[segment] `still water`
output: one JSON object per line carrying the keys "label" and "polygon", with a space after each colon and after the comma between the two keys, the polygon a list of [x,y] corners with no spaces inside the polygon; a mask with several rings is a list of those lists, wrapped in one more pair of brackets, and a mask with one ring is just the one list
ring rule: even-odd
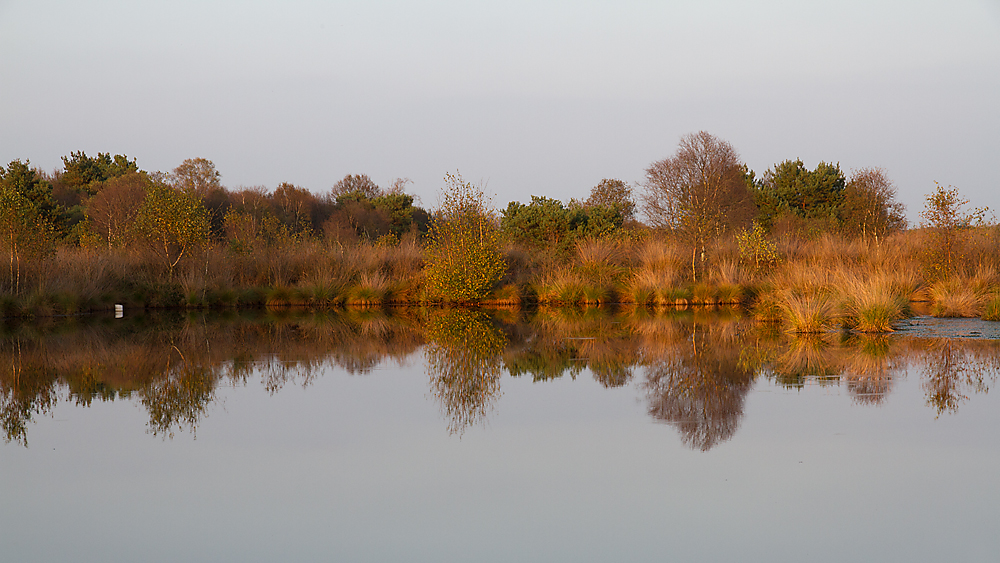
{"label": "still water", "polygon": [[794,338],[745,320],[736,311],[688,311],[544,309],[525,313],[410,309],[319,314],[276,312],[236,315],[167,314],[7,324],[0,335],[0,385],[4,441],[0,443],[0,561],[995,561],[1000,559],[1000,408],[993,388],[1000,363],[1000,340],[991,339],[992,324],[955,329],[940,321],[916,318],[891,337],[840,334]]}

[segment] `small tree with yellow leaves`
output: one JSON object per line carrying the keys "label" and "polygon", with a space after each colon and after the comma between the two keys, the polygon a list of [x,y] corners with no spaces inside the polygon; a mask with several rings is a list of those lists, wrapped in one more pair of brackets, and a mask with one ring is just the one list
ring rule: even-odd
{"label": "small tree with yellow leaves", "polygon": [[446,174],[441,206],[436,212],[428,233],[428,242],[425,248],[425,272],[429,296],[453,302],[471,302],[484,298],[507,270],[502,250],[498,216],[488,205],[487,199],[481,187],[465,182],[459,174]]}
{"label": "small tree with yellow leaves", "polygon": [[174,269],[183,257],[196,248],[207,244],[210,231],[210,223],[208,211],[197,197],[164,184],[153,181],[147,188],[146,197],[136,217],[136,229],[149,244],[151,249],[167,267],[168,275],[172,277]]}

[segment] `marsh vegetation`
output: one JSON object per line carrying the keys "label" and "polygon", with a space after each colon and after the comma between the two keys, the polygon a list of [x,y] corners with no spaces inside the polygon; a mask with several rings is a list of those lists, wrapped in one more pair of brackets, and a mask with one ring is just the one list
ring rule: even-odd
{"label": "marsh vegetation", "polygon": [[9,262],[0,278],[0,314],[10,317],[76,314],[124,305],[129,310],[156,308],[223,309],[302,307],[317,309],[400,304],[493,306],[627,304],[643,307],[737,305],[751,310],[753,319],[796,333],[820,333],[837,329],[883,334],[908,315],[911,302],[930,302],[932,315],[1000,319],[1000,233],[986,209],[969,209],[956,188],[937,186],[928,196],[919,228],[909,228],[886,171],[871,167],[845,174],[838,164],[822,162],[810,171],[800,160],[784,160],[758,176],[744,165],[732,145],[703,131],[683,137],[674,155],[651,164],[643,181],[634,185],[615,179],[602,179],[585,198],[566,203],[540,195],[496,210],[485,191],[456,174],[447,174],[439,208],[424,210],[406,190],[408,179],[396,179],[383,189],[365,175],[347,175],[321,196],[287,182],[270,191],[263,187],[225,188],[211,161],[190,158],[170,173],[147,173],[125,155],[71,153],[61,170],[46,174],[16,160],[0,171],[0,246]]}

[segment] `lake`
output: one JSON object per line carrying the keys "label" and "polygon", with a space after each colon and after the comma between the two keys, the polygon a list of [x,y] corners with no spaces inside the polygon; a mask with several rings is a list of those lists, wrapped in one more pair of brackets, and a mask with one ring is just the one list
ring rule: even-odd
{"label": "lake", "polygon": [[905,321],[893,335],[869,336],[841,332],[797,338],[751,322],[738,310],[542,309],[523,311],[448,309],[350,310],[324,313],[283,311],[216,314],[168,312],[5,323],[0,334],[0,386],[4,442],[0,444],[0,561],[994,561],[1000,554],[1000,405],[994,392],[1000,355],[995,323],[917,318]]}

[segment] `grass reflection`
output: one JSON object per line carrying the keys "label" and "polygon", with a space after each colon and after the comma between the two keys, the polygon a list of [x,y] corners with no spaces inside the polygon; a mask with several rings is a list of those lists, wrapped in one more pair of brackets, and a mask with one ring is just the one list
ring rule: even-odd
{"label": "grass reflection", "polygon": [[1000,342],[983,340],[937,340],[894,335],[867,335],[839,332],[816,335],[790,335],[745,317],[737,310],[626,308],[545,308],[494,312],[472,309],[349,309],[319,313],[278,310],[216,315],[173,313],[131,316],[123,320],[87,318],[1,325],[0,330],[0,420],[6,440],[27,445],[30,424],[62,401],[84,407],[99,402],[125,399],[137,402],[148,414],[147,431],[168,438],[178,431],[194,432],[217,400],[219,385],[245,385],[256,378],[270,394],[290,385],[308,386],[330,366],[360,377],[387,360],[402,364],[423,349],[431,393],[441,405],[448,430],[457,434],[483,421],[498,404],[503,371],[541,383],[563,377],[589,376],[606,388],[633,386],[641,392],[649,416],[676,429],[685,445],[706,451],[736,435],[748,393],[760,377],[794,390],[811,383],[842,386],[859,405],[878,406],[887,400],[896,381],[910,373],[919,374],[927,403],[938,416],[957,412],[964,402],[994,385],[1000,364]]}

